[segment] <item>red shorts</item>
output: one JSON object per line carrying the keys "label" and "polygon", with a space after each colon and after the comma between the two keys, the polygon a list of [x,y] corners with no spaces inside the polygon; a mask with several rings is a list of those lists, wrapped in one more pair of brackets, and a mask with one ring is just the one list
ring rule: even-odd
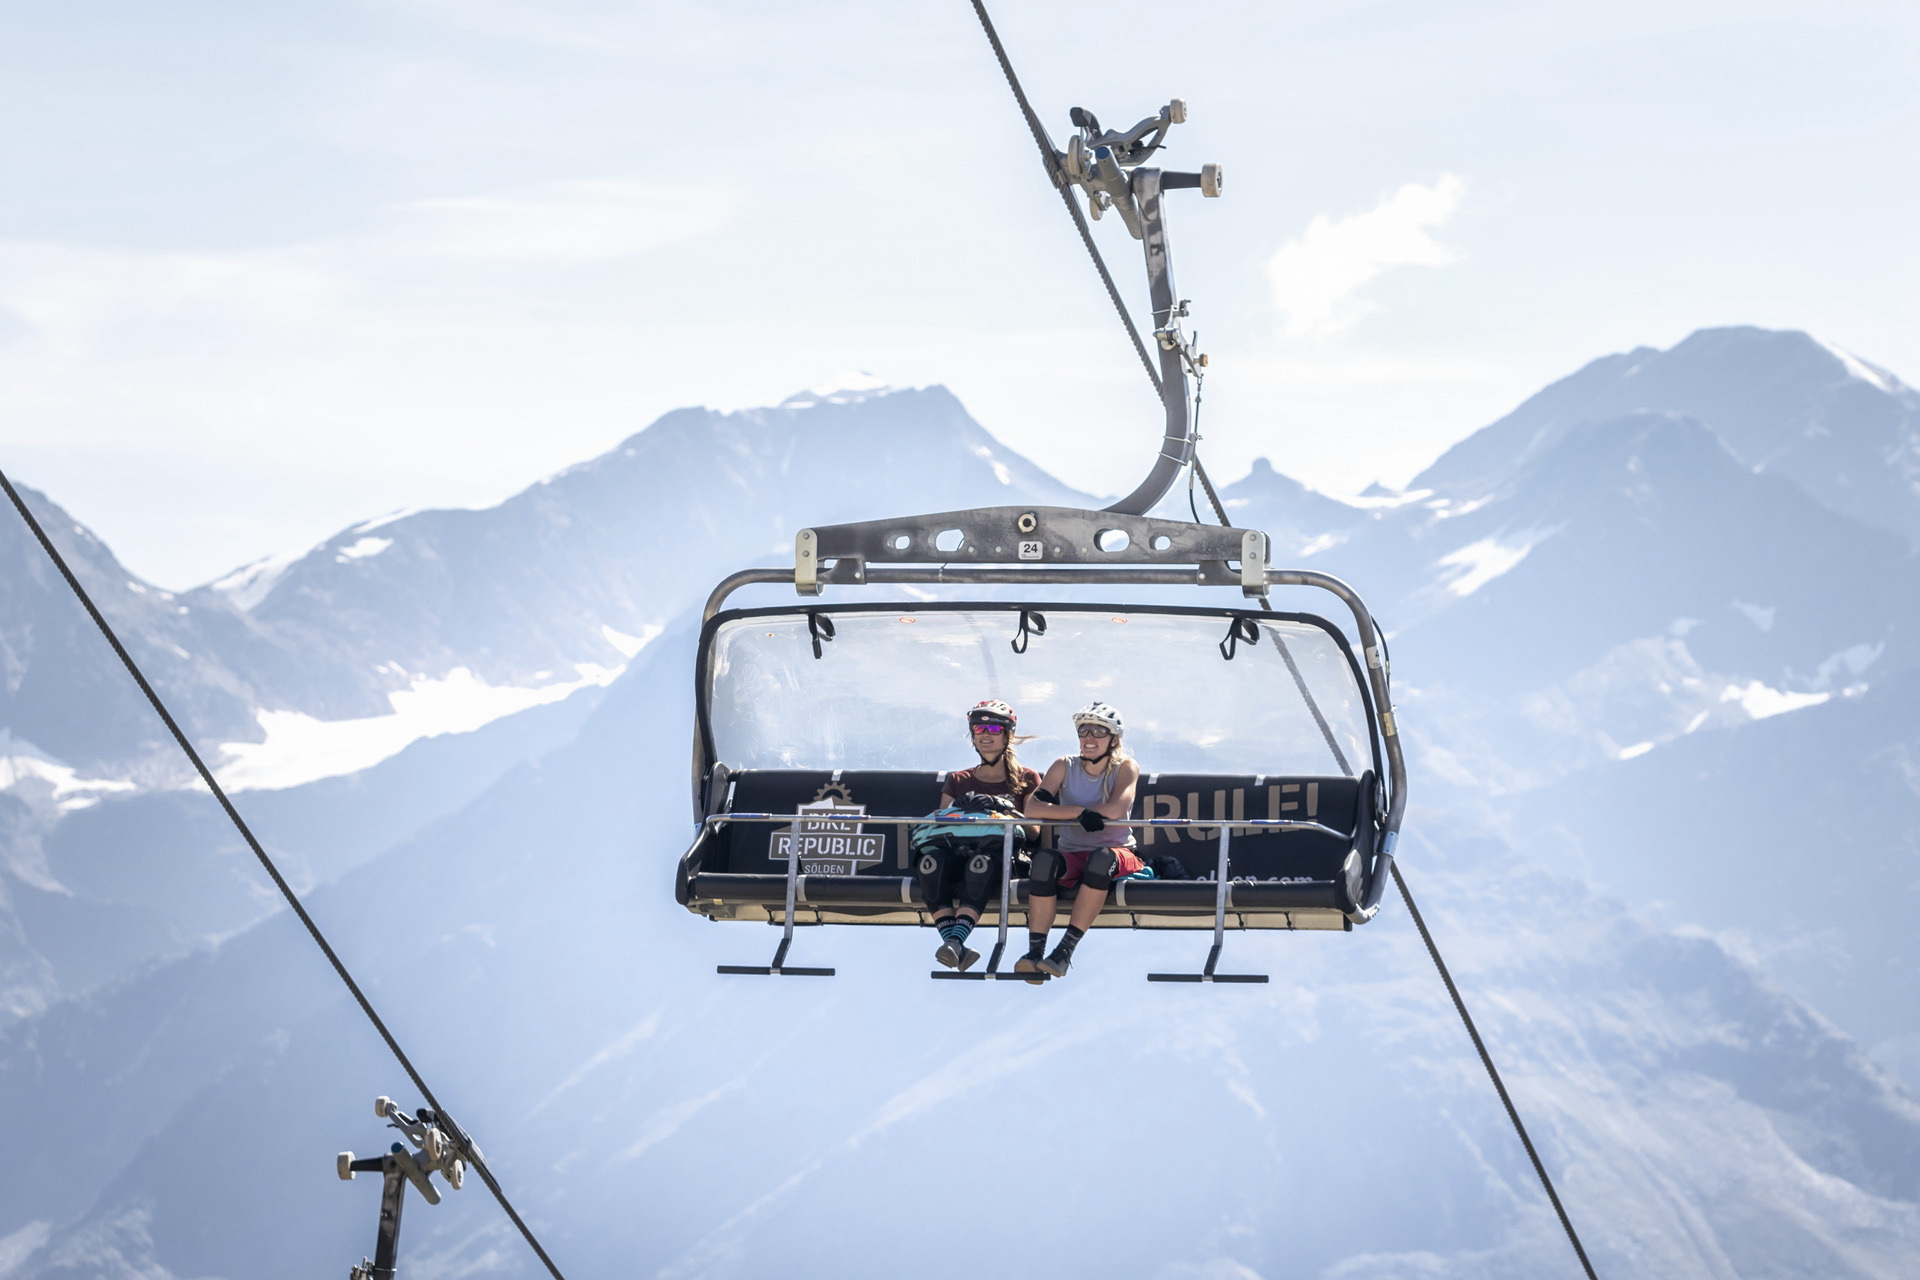
{"label": "red shorts", "polygon": [[[1078,886],[1090,855],[1101,850],[1073,851],[1060,850],[1066,868],[1059,881],[1060,888],[1071,889]],[[1132,847],[1117,846],[1109,848],[1118,862],[1113,878],[1117,880],[1144,870],[1145,864]]]}

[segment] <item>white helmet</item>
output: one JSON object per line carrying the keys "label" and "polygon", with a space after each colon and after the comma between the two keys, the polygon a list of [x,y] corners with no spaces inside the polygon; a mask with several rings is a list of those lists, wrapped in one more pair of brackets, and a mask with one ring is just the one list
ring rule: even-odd
{"label": "white helmet", "polygon": [[1102,701],[1095,701],[1073,715],[1073,721],[1077,729],[1085,725],[1098,725],[1106,728],[1116,738],[1121,737],[1123,733],[1123,724],[1121,716],[1117,709]]}

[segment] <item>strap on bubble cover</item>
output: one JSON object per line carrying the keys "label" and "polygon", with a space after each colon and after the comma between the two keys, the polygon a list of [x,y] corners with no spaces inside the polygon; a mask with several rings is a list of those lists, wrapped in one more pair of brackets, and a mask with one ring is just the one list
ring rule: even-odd
{"label": "strap on bubble cover", "polygon": [[822,641],[832,641],[835,637],[835,629],[831,618],[823,614],[810,611],[807,615],[809,633],[812,638],[812,650],[814,658],[819,659],[823,656]]}
{"label": "strap on bubble cover", "polygon": [[1219,648],[1224,660],[1232,660],[1236,655],[1239,644],[1243,641],[1249,644],[1257,644],[1260,635],[1258,624],[1251,618],[1240,616],[1231,618],[1227,636],[1220,642]]}
{"label": "strap on bubble cover", "polygon": [[1047,621],[1040,612],[1029,610],[1021,610],[1018,633],[1010,643],[1015,654],[1025,654],[1031,635],[1045,635],[1047,628]]}

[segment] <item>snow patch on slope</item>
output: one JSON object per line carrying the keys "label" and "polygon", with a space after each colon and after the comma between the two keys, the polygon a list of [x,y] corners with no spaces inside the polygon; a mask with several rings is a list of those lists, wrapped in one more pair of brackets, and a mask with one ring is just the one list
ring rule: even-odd
{"label": "snow patch on slope", "polygon": [[1840,361],[1849,376],[1866,382],[1885,393],[1894,394],[1896,387],[1895,380],[1889,375],[1873,367],[1839,346],[1823,339],[1815,338],[1819,345]]}
{"label": "snow patch on slope", "polygon": [[847,371],[836,375],[823,383],[796,393],[780,403],[781,408],[808,408],[823,404],[849,404],[888,394],[898,390],[867,371]]}
{"label": "snow patch on slope", "polygon": [[1494,537],[1488,537],[1463,547],[1441,558],[1437,563],[1450,574],[1444,584],[1447,590],[1459,597],[1471,595],[1488,582],[1510,571],[1523,561],[1537,543],[1535,539],[1506,544]]}
{"label": "snow patch on slope", "polygon": [[604,624],[599,628],[604,639],[629,660],[635,657],[646,645],[663,632],[663,626],[658,624],[643,626],[640,636],[629,635]]}
{"label": "snow patch on slope", "polygon": [[224,595],[239,609],[248,612],[261,602],[290,568],[308,553],[302,550],[268,557],[255,561],[211,583],[211,589]]}
{"label": "snow patch on slope", "polygon": [[585,687],[607,685],[626,668],[575,663],[579,679],[534,687],[492,686],[462,666],[440,678],[416,677],[409,688],[390,692],[391,715],[326,722],[298,711],[260,710],[255,714],[266,738],[260,743],[222,743],[223,762],[214,775],[230,791],[280,789],[359,772],[386,760],[422,738],[475,731],[496,719],[541,705],[554,703]]}
{"label": "snow patch on slope", "polygon": [[1738,703],[1752,719],[1758,720],[1825,703],[1831,696],[1830,692],[1796,693],[1771,688],[1758,680],[1753,680],[1743,686],[1730,685],[1722,691],[1721,702]]}
{"label": "snow patch on slope", "polygon": [[353,560],[374,557],[394,545],[391,538],[363,537],[352,544],[339,550],[335,558],[337,563],[346,563]]}
{"label": "snow patch on slope", "polygon": [[0,791],[8,791],[34,780],[46,784],[60,812],[69,812],[96,804],[104,793],[136,791],[138,787],[133,781],[83,778],[73,768],[35,756],[12,755],[0,757]]}

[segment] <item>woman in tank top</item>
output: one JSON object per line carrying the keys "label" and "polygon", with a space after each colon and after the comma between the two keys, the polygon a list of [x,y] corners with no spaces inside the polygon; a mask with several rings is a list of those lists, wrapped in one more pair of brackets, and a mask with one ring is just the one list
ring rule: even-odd
{"label": "woman in tank top", "polygon": [[[1131,815],[1140,769],[1122,748],[1123,723],[1119,712],[1104,702],[1096,702],[1073,715],[1079,744],[1078,754],[1055,761],[1023,810],[1030,817],[1077,821],[1078,827],[1057,828],[1057,850],[1035,850],[1029,888],[1029,953],[1015,963],[1016,972],[1065,976],[1080,938],[1098,916],[1114,881],[1142,872],[1144,864],[1135,851],[1132,828],[1106,825],[1109,820],[1125,820]],[[1057,911],[1059,888],[1078,885],[1064,938],[1051,954],[1045,954],[1046,941]]]}
{"label": "woman in tank top", "polygon": [[[1001,700],[983,700],[967,713],[969,739],[980,761],[973,767],[948,773],[939,804],[946,809],[970,794],[1007,797],[1018,811],[1041,782],[1037,771],[1021,766],[1015,753],[1017,716],[1013,708]],[[965,945],[984,908],[988,893],[997,886],[998,860],[989,875],[970,874],[962,859],[949,855],[923,854],[918,869],[924,897],[943,939],[934,957],[940,964],[965,971],[980,955]]]}

